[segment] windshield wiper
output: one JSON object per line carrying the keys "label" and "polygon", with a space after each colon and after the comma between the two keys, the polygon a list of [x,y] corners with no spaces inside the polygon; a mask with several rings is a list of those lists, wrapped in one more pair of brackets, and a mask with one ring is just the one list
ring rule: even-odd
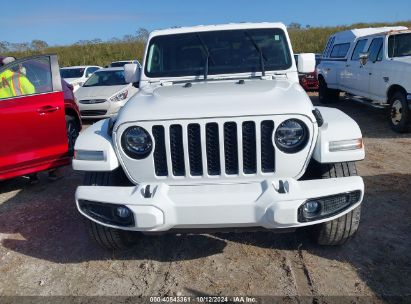
{"label": "windshield wiper", "polygon": [[202,46],[203,51],[206,57],[206,60],[204,66],[204,80],[207,80],[209,67],[209,60],[211,59],[212,62],[215,66],[215,63],[211,55],[207,46],[204,42],[199,34],[197,33],[196,35],[200,42]]}
{"label": "windshield wiper", "polygon": [[244,31],[245,35],[249,38],[250,41],[253,45],[255,49],[256,49],[260,56],[260,64],[262,72],[262,76],[265,76],[265,68],[264,61],[267,61],[267,59],[262,50],[256,42],[252,37],[247,31]]}

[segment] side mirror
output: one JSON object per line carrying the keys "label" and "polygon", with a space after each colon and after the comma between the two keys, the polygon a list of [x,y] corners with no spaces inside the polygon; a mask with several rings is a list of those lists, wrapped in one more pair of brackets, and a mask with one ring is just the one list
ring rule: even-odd
{"label": "side mirror", "polygon": [[315,54],[313,53],[303,53],[298,55],[298,60],[297,68],[299,73],[311,73],[315,72],[315,67],[316,63],[315,58]]}
{"label": "side mirror", "polygon": [[369,55],[368,53],[360,53],[359,58],[359,60],[361,65],[365,65],[367,63]]}
{"label": "side mirror", "polygon": [[133,63],[131,64],[126,64],[124,65],[124,69],[125,81],[128,83],[138,83],[140,80],[141,73],[141,69],[138,64]]}

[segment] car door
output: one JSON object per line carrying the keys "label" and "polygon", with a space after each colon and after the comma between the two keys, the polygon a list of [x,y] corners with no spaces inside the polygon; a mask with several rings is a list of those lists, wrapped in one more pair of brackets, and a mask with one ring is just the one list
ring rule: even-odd
{"label": "car door", "polygon": [[[385,51],[383,43],[380,43],[379,50],[376,57],[369,61],[369,76],[370,80],[369,91],[369,98],[380,101],[386,101],[386,92],[389,85],[389,75],[387,69],[387,59],[384,55]],[[379,40],[382,42],[384,40]]]}
{"label": "car door", "polygon": [[350,48],[350,43],[338,43],[333,46],[329,57],[331,60],[329,61],[328,66],[325,70],[324,74],[328,86],[332,88],[340,88],[340,83],[341,77],[343,77],[342,73],[344,69],[346,62],[346,56]]}
{"label": "car door", "polygon": [[372,72],[373,67],[376,62],[381,55],[383,42],[383,37],[376,37],[372,39],[367,52],[368,56],[367,62],[359,69],[357,85],[359,94],[364,97],[368,98],[372,98],[372,94],[370,92],[370,88]]}
{"label": "car door", "polygon": [[48,165],[66,156],[68,147],[65,118],[64,99],[57,57],[42,55],[18,60],[1,68],[0,75],[7,70],[19,75],[18,80],[24,83],[28,81],[32,90],[28,93],[23,90],[18,92],[19,96],[12,96],[0,98],[0,127],[1,131],[0,162],[0,179],[8,178],[13,172],[20,171],[22,176],[35,166],[46,170]]}
{"label": "car door", "polygon": [[342,81],[343,87],[348,93],[355,94],[360,89],[358,83],[360,76],[361,71],[362,73],[362,67],[359,60],[360,54],[364,52],[364,49],[368,39],[361,39],[356,42],[354,49],[349,59],[347,60],[344,71],[344,80]]}

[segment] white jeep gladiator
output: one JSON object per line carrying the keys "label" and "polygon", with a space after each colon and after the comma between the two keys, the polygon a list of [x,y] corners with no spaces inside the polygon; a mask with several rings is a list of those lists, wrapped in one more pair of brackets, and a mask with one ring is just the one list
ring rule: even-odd
{"label": "white jeep gladiator", "polygon": [[[364,191],[363,179],[356,174],[355,161],[364,159],[364,150],[360,128],[352,119],[339,110],[328,108],[314,108],[308,96],[299,84],[298,73],[286,27],[280,23],[244,23],[235,24],[177,28],[155,31],[150,34],[142,67],[131,64],[125,66],[126,80],[141,89],[122,109],[117,117],[97,122],[82,133],[75,144],[74,170],[86,171],[84,185],[78,187],[75,198],[79,212],[86,217],[91,234],[100,245],[107,248],[124,248],[133,244],[140,232],[147,234],[166,232],[191,233],[220,230],[231,231],[264,229],[286,231],[309,225],[319,244],[334,245],[344,243],[357,230]],[[300,72],[312,72],[315,67],[314,54],[299,54],[298,66]]]}
{"label": "white jeep gladiator", "polygon": [[411,31],[404,27],[383,27],[381,28],[367,28],[350,30],[337,33],[330,37],[323,54],[321,62],[317,68],[319,84],[319,98],[321,103],[328,103],[338,101],[341,91],[346,92],[346,97],[379,108],[388,108],[388,119],[392,129],[397,132],[405,132],[409,130],[411,110]]}

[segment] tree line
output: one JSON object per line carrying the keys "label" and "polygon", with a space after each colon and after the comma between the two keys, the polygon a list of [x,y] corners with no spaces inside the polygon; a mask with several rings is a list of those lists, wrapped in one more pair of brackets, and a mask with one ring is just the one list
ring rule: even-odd
{"label": "tree line", "polygon": [[[0,55],[11,55],[18,58],[38,54],[52,53],[58,55],[60,66],[82,65],[93,64],[104,66],[115,60],[136,59],[141,60],[144,52],[144,47],[150,31],[140,27],[134,34],[126,35],[121,38],[114,38],[104,41],[98,38],[90,40],[81,40],[71,45],[65,46],[49,46],[48,43],[42,40],[34,40],[30,42],[22,43],[11,43],[0,40]],[[304,26],[299,23],[295,22],[289,24],[288,29],[294,53],[308,52],[321,53],[329,36],[336,32],[356,28],[388,26],[402,25],[411,28],[411,21],[404,21],[393,23],[359,23],[348,25],[329,27],[313,27],[309,25]]]}

